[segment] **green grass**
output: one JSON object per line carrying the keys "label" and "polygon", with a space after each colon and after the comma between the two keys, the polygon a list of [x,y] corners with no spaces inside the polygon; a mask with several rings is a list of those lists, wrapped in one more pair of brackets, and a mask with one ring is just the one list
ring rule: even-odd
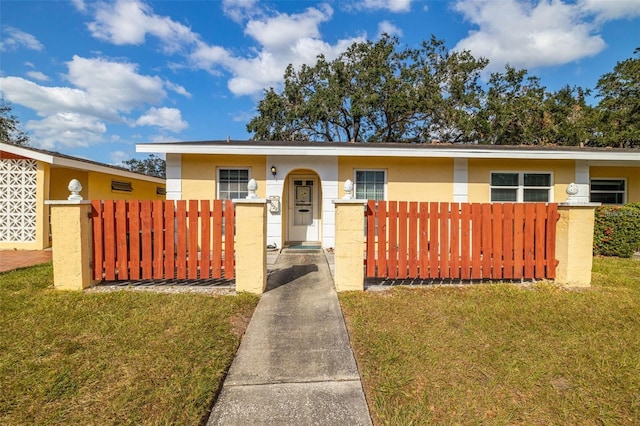
{"label": "green grass", "polygon": [[511,285],[477,285],[461,287],[395,288],[387,292],[345,293],[340,298],[375,424],[403,425],[418,424],[566,424],[597,425],[640,424],[640,259],[594,258],[593,288],[580,291],[564,290],[549,284],[538,284],[530,288]]}
{"label": "green grass", "polygon": [[0,274],[0,424],[23,425],[30,424],[192,424],[198,424],[206,417],[238,346],[240,337],[259,299],[250,295],[218,296],[195,294],[163,294],[127,291],[106,293],[63,292],[53,290],[51,263]]}

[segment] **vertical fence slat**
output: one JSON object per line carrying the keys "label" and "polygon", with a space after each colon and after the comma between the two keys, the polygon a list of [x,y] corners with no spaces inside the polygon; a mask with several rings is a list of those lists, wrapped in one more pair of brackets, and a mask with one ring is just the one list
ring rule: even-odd
{"label": "vertical fence slat", "polygon": [[211,257],[210,253],[211,221],[211,213],[209,200],[200,200],[200,214],[201,232],[200,253],[199,270],[201,279],[206,279],[210,278]]}
{"label": "vertical fence slat", "polygon": [[514,204],[514,221],[513,225],[514,229],[514,243],[513,247],[514,265],[514,270],[513,279],[519,279],[523,278],[524,268],[524,217],[525,219],[524,210],[524,204]]}
{"label": "vertical fence slat", "polygon": [[471,258],[472,262],[471,279],[482,279],[482,262],[481,264],[482,246],[482,204],[472,204],[472,243]]}
{"label": "vertical fence slat", "polygon": [[391,200],[389,203],[388,217],[389,231],[389,247],[388,270],[388,274],[389,278],[396,278],[397,276],[398,253],[397,232],[397,225],[398,209],[397,202]]}
{"label": "vertical fence slat", "polygon": [[[376,213],[378,230],[377,232],[378,238],[377,273],[377,277],[387,277],[387,205],[385,201],[377,201],[378,206]],[[375,222],[371,225],[375,227]]]}
{"label": "vertical fence slat", "polygon": [[502,247],[503,239],[502,235],[503,225],[503,206],[501,203],[492,204],[493,213],[492,228],[492,278],[497,279],[503,279],[503,245]]}
{"label": "vertical fence slat", "polygon": [[534,203],[525,203],[525,234],[524,238],[525,258],[524,278],[528,279],[530,278],[534,278],[535,258],[534,246],[535,236],[535,223],[536,207]]}
{"label": "vertical fence slat", "polygon": [[449,229],[449,203],[444,202],[440,204],[440,215],[439,213],[440,221],[440,248],[439,252],[440,262],[440,277],[445,279],[450,278],[449,265],[449,244],[450,240]]}
{"label": "vertical fence slat", "polygon": [[492,277],[491,271],[493,250],[492,239],[492,224],[493,220],[492,215],[492,204],[483,203],[482,206],[482,237],[481,241],[482,247],[482,279],[488,279]]}
{"label": "vertical fence slat", "polygon": [[545,278],[545,255],[546,243],[545,238],[546,234],[547,208],[546,204],[542,203],[536,203],[535,226],[535,278],[540,279]]}
{"label": "vertical fence slat", "polygon": [[402,201],[398,203],[399,216],[398,214],[398,241],[399,245],[398,262],[398,273],[397,277],[402,279],[407,278],[407,265],[408,251],[407,240],[408,236],[407,231],[407,201]]}
{"label": "vertical fence slat", "polygon": [[176,245],[175,236],[175,203],[171,200],[166,200],[164,209],[165,219],[165,255],[164,259],[165,263],[165,274],[166,278],[171,279],[175,278],[175,243]]}
{"label": "vertical fence slat", "polygon": [[511,203],[506,203],[502,206],[503,214],[503,220],[502,224],[503,228],[502,232],[503,240],[503,255],[504,259],[503,264],[503,275],[505,279],[513,279],[513,246],[514,240],[513,217],[513,209],[514,205]]}
{"label": "vertical fence slat", "polygon": [[438,233],[439,217],[438,202],[431,202],[429,205],[429,278],[438,278],[439,274],[439,250]]}
{"label": "vertical fence slat", "polygon": [[418,202],[411,202],[409,205],[409,232],[408,236],[409,248],[409,277],[414,278],[418,276],[418,237],[417,239],[418,231]]}
{"label": "vertical fence slat", "polygon": [[128,280],[128,254],[127,231],[127,206],[125,200],[116,200],[115,207],[115,219],[116,223],[115,227],[116,231],[115,235],[116,243],[116,260],[117,276],[118,280]]}
{"label": "vertical fence slat", "polygon": [[466,280],[471,279],[471,241],[472,233],[471,228],[472,212],[471,205],[467,203],[463,203],[461,207],[461,279]]}
{"label": "vertical fence slat", "polygon": [[142,268],[142,279],[152,279],[152,231],[151,202],[152,201],[144,200],[141,203],[141,208],[142,248],[141,262]]}
{"label": "vertical fence slat", "polygon": [[552,203],[548,204],[546,231],[546,277],[553,280],[556,276],[556,229],[557,221],[559,217],[556,203]]}
{"label": "vertical fence slat", "polygon": [[367,277],[376,277],[375,247],[375,233],[376,211],[376,204],[375,200],[368,200],[366,208],[366,273]]}
{"label": "vertical fence slat", "polygon": [[213,200],[213,236],[212,241],[213,245],[212,262],[212,270],[211,274],[213,278],[222,278],[222,266],[223,234],[223,204],[222,200]]}
{"label": "vertical fence slat", "polygon": [[234,259],[235,217],[235,207],[232,200],[225,200],[225,204],[224,215],[226,219],[225,222],[225,241],[224,264],[225,278],[233,278],[235,270],[234,265]]}
{"label": "vertical fence slat", "polygon": [[103,262],[104,256],[103,223],[102,204],[101,200],[91,200],[92,208],[92,221],[93,243],[93,279],[102,281],[103,277],[103,271],[104,267]]}
{"label": "vertical fence slat", "polygon": [[186,262],[187,248],[187,227],[186,204],[186,200],[177,200],[177,209],[176,213],[177,219],[177,230],[176,230],[178,242],[177,243],[177,257],[176,259],[177,279],[185,279],[187,276]]}
{"label": "vertical fence slat", "polygon": [[419,256],[420,272],[419,274],[420,278],[424,279],[428,278],[428,258],[428,249],[429,245],[428,230],[428,203],[424,202],[420,202],[419,205]]}
{"label": "vertical fence slat", "polygon": [[163,245],[164,241],[164,219],[163,204],[162,200],[153,200],[152,205],[153,233],[153,275],[154,279],[160,279],[164,278],[164,249]]}
{"label": "vertical fence slat", "polygon": [[129,232],[130,250],[129,273],[130,278],[136,280],[140,279],[140,230],[141,232],[140,223],[140,205],[138,200],[133,200],[129,202]]}
{"label": "vertical fence slat", "polygon": [[109,280],[113,281],[116,277],[115,272],[115,263],[116,259],[115,244],[115,202],[112,200],[104,200],[104,239],[105,271],[105,280]]}
{"label": "vertical fence slat", "polygon": [[190,279],[194,279],[198,278],[198,218],[198,200],[189,200],[188,205],[188,210],[187,214],[188,220],[188,239],[187,244],[188,244],[187,267],[187,277]]}
{"label": "vertical fence slat", "polygon": [[451,257],[450,262],[450,277],[454,279],[460,278],[460,253],[459,255],[460,247],[460,207],[459,203],[451,203],[450,206],[451,217],[450,222],[450,253]]}

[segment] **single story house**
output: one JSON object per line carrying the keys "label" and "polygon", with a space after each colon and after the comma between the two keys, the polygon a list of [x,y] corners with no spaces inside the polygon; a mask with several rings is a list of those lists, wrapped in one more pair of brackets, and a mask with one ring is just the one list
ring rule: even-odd
{"label": "single story house", "polygon": [[66,200],[69,195],[68,184],[71,179],[77,179],[83,187],[80,194],[85,200],[98,199],[165,199],[165,180],[126,170],[118,167],[44,150],[4,143],[0,143],[0,249],[15,249],[40,250],[51,246],[50,233],[49,207],[44,204],[44,200]]}
{"label": "single story house", "polygon": [[467,202],[563,202],[568,197],[564,190],[572,182],[578,184],[580,201],[613,204],[640,202],[640,150],[603,148],[389,143],[208,141],[141,144],[136,145],[137,152],[166,154],[167,168],[167,199],[215,199],[244,198],[247,194],[247,182],[253,178],[258,182],[257,196],[270,200],[267,224],[267,243],[280,247],[293,243],[308,242],[319,243],[326,248],[335,246],[335,212],[333,200],[344,196],[344,181],[351,180],[354,184],[354,198],[406,201]]}

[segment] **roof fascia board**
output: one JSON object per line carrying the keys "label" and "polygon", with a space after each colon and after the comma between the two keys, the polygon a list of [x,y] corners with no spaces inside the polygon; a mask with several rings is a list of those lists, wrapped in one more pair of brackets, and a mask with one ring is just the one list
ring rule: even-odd
{"label": "roof fascia board", "polygon": [[0,150],[24,157],[44,162],[48,164],[53,164],[54,160],[54,156],[47,154],[31,150],[17,145],[2,143],[0,143]]}
{"label": "roof fascia board", "polygon": [[204,154],[239,155],[266,155],[299,156],[352,156],[375,157],[411,157],[452,158],[505,159],[543,159],[576,160],[601,160],[610,161],[615,160],[640,161],[640,153],[595,151],[561,151],[539,150],[496,150],[479,148],[475,149],[461,149],[449,148],[425,149],[389,147],[363,148],[346,147],[342,148],[333,147],[287,146],[276,146],[253,144],[245,146],[233,145],[225,146],[221,144],[211,145],[151,144],[140,144],[136,146],[136,152],[149,153]]}

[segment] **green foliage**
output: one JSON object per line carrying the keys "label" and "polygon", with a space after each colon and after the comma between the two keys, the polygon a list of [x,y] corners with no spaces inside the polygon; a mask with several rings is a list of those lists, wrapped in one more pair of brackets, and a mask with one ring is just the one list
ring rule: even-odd
{"label": "green foliage", "polygon": [[600,78],[596,87],[598,91],[597,95],[601,100],[598,106],[598,121],[600,137],[598,143],[603,145],[625,147],[640,147],[640,47],[634,51],[637,56],[617,63],[613,71],[605,74]]}
{"label": "green foliage", "polygon": [[595,216],[594,239],[594,254],[606,256],[631,257],[636,251],[640,249],[640,202],[623,206],[602,206],[596,209]]}
{"label": "green foliage", "polygon": [[0,101],[0,141],[7,143],[24,146],[29,145],[29,135],[22,128],[19,120],[12,112],[12,105],[3,98]]}
{"label": "green foliage", "polygon": [[640,147],[640,59],[634,58],[618,63],[613,71],[602,76],[596,89],[602,99],[597,107],[588,106],[585,99],[592,91],[576,86],[566,86],[556,92],[548,92],[537,77],[528,75],[527,70],[506,66],[504,71],[493,73],[485,86],[480,84],[480,74],[489,60],[473,57],[469,51],[448,51],[443,41],[432,37],[417,48],[401,48],[397,38],[386,35],[376,42],[355,43],[334,60],[330,61],[320,54],[315,65],[303,65],[297,69],[290,65],[285,72],[283,91],[267,90],[258,105],[258,114],[246,125],[254,140],[382,142],[433,142],[520,145],[606,146],[625,147]]}
{"label": "green foliage", "polygon": [[135,172],[157,177],[162,178],[166,178],[166,161],[163,159],[151,153],[149,157],[142,160],[134,159],[127,160],[122,162],[128,169]]}

